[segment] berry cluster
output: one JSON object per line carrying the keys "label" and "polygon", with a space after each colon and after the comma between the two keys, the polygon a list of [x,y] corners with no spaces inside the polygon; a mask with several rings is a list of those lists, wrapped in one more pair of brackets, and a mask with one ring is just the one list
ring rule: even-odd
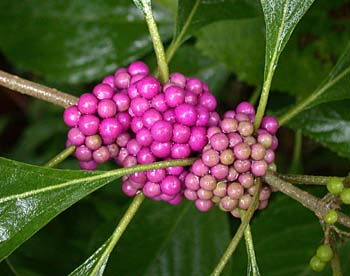
{"label": "berry cluster", "polygon": [[[247,102],[242,102],[237,107],[235,111],[229,111],[225,113],[223,118],[218,126],[212,126],[207,129],[207,135],[209,142],[204,148],[200,158],[191,166],[191,172],[185,177],[185,189],[184,194],[187,199],[195,201],[196,207],[201,211],[207,211],[215,204],[219,205],[220,209],[227,212],[231,212],[233,216],[239,217],[239,209],[247,210],[250,205],[252,200],[252,196],[256,190],[255,177],[264,176],[270,164],[274,162],[275,156],[274,151],[278,145],[278,141],[275,135],[278,129],[278,123],[276,119],[270,116],[266,116],[262,121],[261,127],[255,136],[253,123],[255,118],[255,111],[253,106]],[[260,203],[258,208],[262,209],[266,207],[272,190],[266,185],[260,192],[259,197]]]}
{"label": "berry cluster", "polygon": [[[92,92],[83,94],[79,99],[77,104],[66,109],[64,113],[64,121],[69,127],[67,146],[76,145],[75,155],[80,162],[80,168],[87,170],[95,170],[98,164],[113,159],[121,166],[128,167],[164,160],[186,158],[190,156],[201,156],[190,168],[174,167],[134,173],[123,177],[122,190],[129,196],[133,196],[141,190],[146,196],[155,200],[162,200],[174,204],[180,203],[184,197],[195,201],[196,207],[201,211],[207,211],[216,203],[223,211],[230,211],[235,216],[239,216],[239,209],[247,209],[251,203],[252,197],[256,189],[255,178],[264,175],[269,166],[274,165],[274,152],[278,145],[278,141],[275,135],[278,129],[278,121],[270,116],[264,117],[260,129],[254,134],[255,111],[253,106],[246,102],[239,104],[235,111],[226,112],[222,120],[215,110],[217,104],[207,85],[199,79],[186,77],[179,73],[171,73],[169,82],[163,85],[155,78],[150,75],[147,65],[139,61],[131,63],[127,68],[120,68],[112,75],[105,77],[101,83],[95,86]],[[260,209],[265,208],[271,191],[266,185],[259,193]]]}
{"label": "berry cluster", "polygon": [[[102,83],[95,86],[92,93],[83,94],[79,99],[77,105],[67,108],[64,113],[64,122],[70,127],[67,145],[73,144],[77,146],[75,153],[82,169],[95,169],[98,163],[103,163],[113,157],[120,166],[129,167],[139,164],[146,164],[162,160],[186,158],[195,152],[200,152],[207,143],[206,131],[208,127],[218,125],[220,118],[215,111],[216,105],[216,100],[205,83],[195,78],[187,78],[179,73],[171,74],[169,82],[162,86],[157,79],[149,75],[149,69],[145,63],[137,61],[124,68],[118,69],[113,76],[106,76]],[[124,177],[122,189],[127,195],[132,196],[141,190],[147,196],[157,200],[165,200],[172,204],[178,204],[183,198],[183,180],[187,173],[182,166],[137,173]]]}
{"label": "berry cluster", "polygon": [[345,204],[350,205],[350,188],[348,187],[345,188],[344,185],[343,179],[338,177],[333,177],[328,181],[327,186],[327,188],[330,193],[335,195],[339,195],[341,201]]}
{"label": "berry cluster", "polygon": [[311,259],[309,264],[312,270],[313,270],[318,272],[323,270],[328,262],[330,262],[334,255],[333,251],[330,245],[326,244],[321,244],[317,249],[316,253]]}

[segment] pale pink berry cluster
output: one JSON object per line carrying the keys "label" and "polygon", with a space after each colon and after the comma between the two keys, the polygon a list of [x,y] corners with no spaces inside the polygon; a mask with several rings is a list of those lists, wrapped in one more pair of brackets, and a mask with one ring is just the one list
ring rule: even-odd
{"label": "pale pink berry cluster", "polygon": [[[261,127],[255,135],[253,123],[255,118],[255,111],[253,106],[247,102],[242,102],[237,107],[235,111],[229,111],[225,113],[223,118],[218,126],[212,126],[207,129],[208,145],[204,147],[200,158],[191,166],[190,171],[186,176],[184,194],[187,199],[194,201],[197,208],[201,211],[206,211],[216,204],[224,211],[231,212],[234,216],[239,217],[239,209],[247,210],[250,205],[256,188],[255,179],[265,174],[270,164],[274,162],[275,156],[274,152],[278,145],[278,141],[275,135],[278,129],[278,123],[276,119],[270,116],[263,117]],[[271,191],[269,187],[265,186],[260,192],[259,196],[260,204],[258,208],[266,208]]]}
{"label": "pale pink berry cluster", "polygon": [[[77,146],[75,153],[82,169],[95,169],[98,163],[102,163],[112,158],[123,167],[128,167],[140,164],[146,164],[162,160],[186,158],[195,152],[199,153],[208,142],[206,133],[208,127],[218,125],[220,118],[215,111],[216,105],[216,100],[205,83],[195,78],[187,78],[179,73],[171,74],[169,83],[162,86],[156,78],[150,76],[148,67],[142,62],[137,61],[130,64],[128,68],[119,68],[114,75],[105,77],[102,83],[95,86],[92,93],[83,94],[79,99],[77,105],[67,108],[64,114],[64,122],[70,127],[67,145],[73,144]],[[137,173],[124,177],[122,189],[127,195],[132,196],[141,190],[147,196],[156,200],[163,200],[173,204],[178,204],[183,199],[184,179],[187,173],[182,166]]]}

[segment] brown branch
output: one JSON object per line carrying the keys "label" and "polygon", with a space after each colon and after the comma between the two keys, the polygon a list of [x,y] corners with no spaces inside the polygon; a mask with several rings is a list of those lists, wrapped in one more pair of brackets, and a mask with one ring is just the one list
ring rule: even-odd
{"label": "brown branch", "polygon": [[65,108],[69,106],[73,105],[77,103],[77,99],[76,97],[49,87],[33,82],[5,72],[0,70],[0,85],[8,88],[14,91],[34,97],[63,107]]}
{"label": "brown branch", "polygon": [[[281,174],[277,173],[276,176],[293,184],[297,184],[316,185],[327,185],[330,179],[334,178],[336,177],[331,176],[323,176],[309,175],[305,175],[285,174]],[[339,180],[343,181],[346,179],[343,177],[337,177]]]}
{"label": "brown branch", "polygon": [[[268,171],[264,178],[264,181],[273,187],[277,189],[300,203],[305,207],[313,211],[319,218],[323,219],[329,208],[325,202],[318,198],[300,189],[288,182],[283,180],[270,171]],[[341,212],[338,212],[338,222],[344,226],[350,228],[350,218],[346,215]]]}

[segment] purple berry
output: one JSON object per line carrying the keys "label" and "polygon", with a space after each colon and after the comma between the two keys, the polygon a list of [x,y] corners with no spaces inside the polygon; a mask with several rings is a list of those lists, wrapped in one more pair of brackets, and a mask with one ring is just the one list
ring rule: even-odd
{"label": "purple berry", "polygon": [[242,142],[236,145],[235,144],[234,150],[234,154],[236,158],[240,160],[244,160],[248,159],[251,153],[251,148],[246,143]]}
{"label": "purple berry", "polygon": [[98,163],[103,163],[109,160],[110,156],[110,154],[108,148],[105,146],[101,146],[101,147],[93,152],[93,159]]}
{"label": "purple berry", "polygon": [[166,103],[164,94],[159,94],[154,97],[153,97],[151,105],[153,108],[160,112],[165,112],[169,108],[167,104]]}
{"label": "purple berry", "polygon": [[170,123],[163,120],[162,120],[155,122],[151,129],[152,138],[156,141],[163,142],[168,142],[171,140],[172,134],[172,126]]}
{"label": "purple berry", "polygon": [[136,61],[134,62],[133,62],[129,65],[128,70],[129,74],[134,75],[141,74],[148,75],[149,73],[149,69],[147,65],[144,62],[140,61]]}
{"label": "purple berry", "polygon": [[109,75],[105,77],[104,78],[102,81],[103,84],[107,84],[108,85],[114,89],[115,87],[114,81],[114,77],[115,76]]}
{"label": "purple berry", "polygon": [[178,166],[174,166],[176,167],[168,167],[166,170],[168,174],[178,176],[184,172],[184,167]]}
{"label": "purple berry", "polygon": [[254,161],[251,167],[252,173],[256,176],[261,176],[265,175],[268,168],[266,161],[262,160],[260,161]]}
{"label": "purple berry", "polygon": [[116,74],[115,75],[115,86],[119,89],[125,89],[129,87],[131,80],[131,76],[126,72],[121,72]]}
{"label": "purple berry", "polygon": [[113,100],[107,99],[102,99],[98,104],[98,106],[97,110],[98,114],[101,118],[107,118],[112,117],[116,114],[117,108],[117,107]]}
{"label": "purple berry", "polygon": [[210,137],[210,143],[213,149],[219,151],[223,150],[227,148],[229,144],[229,141],[226,135],[222,133],[218,133]]}
{"label": "purple berry", "polygon": [[137,165],[137,161],[136,157],[130,155],[126,157],[123,161],[122,166],[126,168],[127,167],[132,167],[136,165]]}
{"label": "purple berry", "polygon": [[196,95],[200,95],[202,92],[203,88],[202,83],[199,79],[195,78],[189,78],[186,83],[186,90],[190,91],[196,94]]}
{"label": "purple berry", "polygon": [[176,143],[181,143],[179,144],[187,143],[191,135],[191,129],[187,126],[185,126],[181,124],[175,123],[173,126],[173,130],[172,141],[174,141]]}
{"label": "purple berry", "polygon": [[138,191],[138,190],[133,187],[130,182],[131,181],[124,181],[122,185],[122,190],[126,195],[131,197],[135,196]]}
{"label": "purple berry", "polygon": [[97,133],[99,128],[100,121],[97,116],[91,115],[82,115],[79,121],[79,128],[81,132],[85,135],[93,135]]}
{"label": "purple berry", "polygon": [[161,194],[161,192],[160,185],[153,182],[148,181],[143,187],[143,192],[146,197],[152,198]]}
{"label": "purple berry", "polygon": [[63,116],[64,122],[67,126],[74,127],[78,125],[81,114],[77,106],[76,105],[72,105],[74,106],[71,106],[66,109],[65,110]]}
{"label": "purple berry", "polygon": [[255,115],[255,110],[253,106],[253,105],[248,102],[241,102],[236,108],[236,112],[238,113],[242,113],[248,115]]}
{"label": "purple berry", "polygon": [[186,77],[180,73],[173,73],[171,74],[170,75],[170,82],[173,83],[182,88],[184,88],[186,84]]}
{"label": "purple berry", "polygon": [[[254,160],[260,160],[264,159],[265,153],[266,155],[266,150],[264,146],[262,144],[258,143],[251,145],[251,158]],[[269,163],[271,163],[270,161]]]}
{"label": "purple berry", "polygon": [[165,111],[163,115],[164,120],[172,124],[176,122],[175,113],[174,109],[170,109],[166,111]]}
{"label": "purple berry", "polygon": [[178,106],[183,103],[184,103],[185,99],[185,91],[179,87],[175,86],[170,86],[172,87],[167,88],[164,93],[165,97],[165,101],[167,105],[174,108],[174,107]]}
{"label": "purple berry", "polygon": [[149,181],[157,183],[162,181],[166,175],[166,170],[164,169],[155,169],[147,171],[147,177],[149,180]]}
{"label": "purple berry", "polygon": [[140,95],[147,99],[152,99],[155,95],[159,94],[160,90],[160,85],[159,81],[155,78],[150,76],[148,76],[139,81],[136,85],[138,91]]}
{"label": "purple berry", "polygon": [[74,154],[75,154],[76,158],[80,161],[90,161],[92,159],[92,155],[91,150],[84,145],[80,145],[82,146],[77,147]]}
{"label": "purple berry", "polygon": [[115,103],[117,107],[118,112],[122,112],[127,111],[130,105],[130,99],[128,95],[120,93],[116,93],[113,98],[113,100]]}
{"label": "purple berry", "polygon": [[137,156],[137,160],[139,164],[147,164],[155,162],[156,160],[154,156],[148,147],[144,147],[138,152]]}
{"label": "purple berry", "polygon": [[153,154],[155,156],[163,159],[169,157],[171,153],[172,147],[170,142],[164,142],[164,143],[156,141],[153,141],[151,145],[151,151]]}
{"label": "purple berry", "polygon": [[276,134],[277,131],[279,127],[278,121],[273,117],[271,116],[264,116],[261,123],[261,127],[266,130],[271,134],[273,135]]}
{"label": "purple berry", "polygon": [[204,176],[200,178],[200,187],[205,190],[211,191],[215,189],[217,185],[217,182],[215,178],[211,175],[204,175]]}
{"label": "purple berry", "polygon": [[119,112],[115,117],[119,122],[122,125],[123,131],[127,131],[130,127],[131,123],[131,119],[132,120],[130,116],[127,112]]}
{"label": "purple berry", "polygon": [[238,180],[243,187],[247,189],[254,185],[254,178],[251,174],[247,173],[244,173],[239,176]]}
{"label": "purple berry", "polygon": [[265,151],[267,152],[266,153],[264,157],[264,160],[269,164],[273,163],[275,159],[275,152],[273,150],[269,149]]}
{"label": "purple berry", "polygon": [[190,140],[189,141],[189,145],[193,151],[201,151],[207,143],[208,141],[206,134],[206,128],[202,127],[192,127],[191,132]]}
{"label": "purple berry", "polygon": [[148,147],[152,142],[153,141],[151,132],[148,129],[144,128],[142,129],[136,133],[136,139],[138,143],[142,146]]}
{"label": "purple berry", "polygon": [[126,145],[127,150],[131,155],[136,156],[137,154],[140,150],[142,146],[138,143],[136,139],[132,139],[128,141],[127,146]]}
{"label": "purple berry", "polygon": [[95,134],[95,135],[89,136],[88,135],[85,139],[85,145],[91,150],[95,150],[102,146],[102,140],[100,136],[101,135]]}
{"label": "purple berry", "polygon": [[197,195],[199,199],[206,200],[210,200],[213,196],[213,195],[212,191],[202,189],[201,187],[197,192]]}
{"label": "purple berry", "polygon": [[96,85],[93,89],[93,93],[96,97],[96,98],[100,100],[105,99],[110,99],[112,98],[114,94],[114,90],[110,85],[101,83],[101,84]]}
{"label": "purple berry", "polygon": [[180,192],[181,188],[181,183],[177,177],[175,176],[169,175],[164,178],[161,183],[160,186],[162,192],[168,195],[175,195]]}
{"label": "purple berry", "polygon": [[143,129],[143,121],[142,117],[133,117],[131,121],[131,130],[135,133],[136,133],[142,129]]}
{"label": "purple berry", "polygon": [[189,145],[187,144],[173,144],[171,148],[171,157],[175,159],[180,159],[189,157],[191,153],[191,149]]}
{"label": "purple berry", "polygon": [[[79,111],[83,114],[93,114],[97,111],[97,107],[98,101],[96,97],[93,94],[89,93],[85,93],[80,96],[78,100],[78,106],[77,104]],[[106,86],[107,86],[110,88],[107,84]]]}
{"label": "purple berry", "polygon": [[89,161],[84,162],[84,161],[79,162],[79,165],[81,169],[86,170],[95,170],[97,167],[97,163],[93,160],[91,160]]}
{"label": "purple berry", "polygon": [[195,106],[198,104],[198,98],[196,94],[190,91],[186,91],[185,98],[185,103]]}
{"label": "purple berry", "polygon": [[210,210],[213,206],[213,204],[211,200],[206,200],[198,199],[195,201],[195,205],[198,210],[202,212],[205,212]]}
{"label": "purple berry", "polygon": [[212,167],[218,164],[220,160],[220,158],[218,152],[212,149],[209,149],[203,153],[201,158],[204,164],[209,167]]}
{"label": "purple berry", "polygon": [[191,169],[194,174],[198,176],[202,176],[206,175],[209,171],[209,168],[204,164],[202,160],[198,159],[200,160],[196,160],[192,165]]}
{"label": "purple berry", "polygon": [[238,127],[238,123],[237,120],[230,118],[226,118],[221,121],[220,126],[223,132],[226,133],[236,132]]}
{"label": "purple berry", "polygon": [[234,163],[234,169],[239,173],[244,173],[249,171],[251,167],[251,161],[249,160],[236,160]]}
{"label": "purple berry", "polygon": [[197,115],[196,126],[207,126],[209,121],[209,116],[210,116],[209,112],[206,109],[202,107],[198,107],[197,110]]}
{"label": "purple berry", "polygon": [[135,97],[137,98],[132,99],[130,106],[130,109],[135,116],[142,116],[150,107],[148,100],[144,98],[139,97]]}
{"label": "purple berry", "polygon": [[121,134],[117,137],[116,141],[117,145],[121,147],[126,147],[131,138],[130,134],[126,132]]}
{"label": "purple berry", "polygon": [[185,185],[188,189],[196,191],[197,190],[200,188],[200,181],[198,176],[192,173],[188,173],[185,178]]}
{"label": "purple berry", "polygon": [[191,201],[195,201],[198,197],[197,198],[197,193],[195,191],[188,189],[187,188],[184,192],[184,196],[189,200]]}
{"label": "purple berry", "polygon": [[123,129],[123,128],[118,119],[114,118],[107,118],[102,120],[99,128],[100,134],[103,138],[106,138],[115,139],[122,133]]}
{"label": "purple berry", "polygon": [[217,103],[215,97],[210,93],[203,93],[199,98],[199,104],[205,108],[209,111],[214,111],[217,105]]}
{"label": "purple berry", "polygon": [[228,166],[222,164],[218,164],[216,165],[210,169],[211,173],[211,175],[215,177],[215,178],[219,180],[221,179],[225,179],[227,177],[229,170]]}
{"label": "purple berry", "polygon": [[175,108],[175,115],[176,121],[182,124],[187,126],[191,126],[195,125],[197,118],[197,112],[194,106],[185,103],[180,105]]}
{"label": "purple berry", "polygon": [[143,116],[143,125],[147,128],[151,128],[154,124],[156,122],[162,120],[162,115],[156,110],[151,108],[146,111]]}

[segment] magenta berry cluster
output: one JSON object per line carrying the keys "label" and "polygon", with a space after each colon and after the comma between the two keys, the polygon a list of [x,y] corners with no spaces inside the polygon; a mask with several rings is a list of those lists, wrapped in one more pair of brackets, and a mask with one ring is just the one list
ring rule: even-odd
{"label": "magenta berry cluster", "polygon": [[[265,175],[270,164],[274,162],[275,156],[274,151],[278,145],[278,141],[275,135],[278,129],[278,123],[276,119],[270,116],[263,117],[261,128],[257,130],[257,134],[254,134],[254,128],[253,124],[255,117],[255,111],[253,106],[247,102],[242,102],[237,107],[235,111],[229,111],[224,114],[223,118],[218,126],[212,126],[207,129],[207,135],[209,143],[205,146],[201,154],[201,158],[195,161],[185,179],[185,187],[184,194],[187,199],[194,201],[197,208],[201,211],[208,211],[215,204],[219,205],[220,209],[227,212],[231,212],[233,216],[239,217],[239,209],[246,210],[250,206],[254,192],[256,191],[255,178]],[[258,208],[262,209],[266,207],[272,190],[266,185],[260,192],[259,197],[260,203]]]}
{"label": "magenta berry cluster", "polygon": [[[206,133],[208,127],[218,125],[220,117],[215,111],[216,105],[216,100],[205,83],[195,78],[188,78],[179,73],[171,73],[169,82],[162,86],[158,80],[150,75],[147,65],[139,61],[131,63],[128,68],[119,68],[114,75],[105,77],[101,84],[95,86],[92,93],[83,94],[79,99],[77,105],[67,108],[64,114],[64,122],[71,127],[68,133],[67,145],[75,144],[77,148],[74,154],[80,162],[80,168],[90,170],[95,169],[98,164],[113,158],[120,166],[129,167],[139,164],[147,164],[162,160],[186,158],[196,152],[200,152],[208,142]],[[184,181],[187,171],[182,167],[153,170],[146,172],[135,173],[124,177],[122,188],[125,194],[133,196],[139,191],[143,191],[145,196],[158,200],[163,200],[173,204],[179,204],[183,197]]]}
{"label": "magenta berry cluster", "polygon": [[[255,134],[253,125],[255,114],[254,106],[246,102],[239,104],[236,109],[225,113],[222,120],[215,110],[217,104],[206,83],[196,78],[189,78],[180,73],[171,73],[169,82],[163,85],[154,77],[150,75],[149,69],[145,63],[136,60],[126,68],[119,68],[114,75],[106,76],[101,83],[96,85],[92,92],[81,95],[77,104],[66,109],[64,113],[64,121],[69,127],[67,146],[76,145],[74,155],[79,160],[81,169],[94,170],[98,165],[112,159],[118,164],[124,167],[130,167],[139,164],[147,164],[162,160],[181,159],[193,156],[201,157],[190,168],[176,167],[139,172],[123,177],[122,191],[129,196],[133,196],[142,191],[144,195],[155,200],[162,200],[174,205],[180,203],[184,197],[195,202],[196,207],[201,211],[207,211],[214,205],[218,205],[222,210],[231,212],[234,216],[239,217],[239,209],[247,209],[251,203],[253,195],[256,189],[255,178],[264,175],[269,166],[274,163],[274,152],[278,145],[278,141],[275,135],[278,129],[278,121],[270,116],[264,117],[260,127]],[[266,207],[271,191],[266,185],[259,193],[260,209]]]}

